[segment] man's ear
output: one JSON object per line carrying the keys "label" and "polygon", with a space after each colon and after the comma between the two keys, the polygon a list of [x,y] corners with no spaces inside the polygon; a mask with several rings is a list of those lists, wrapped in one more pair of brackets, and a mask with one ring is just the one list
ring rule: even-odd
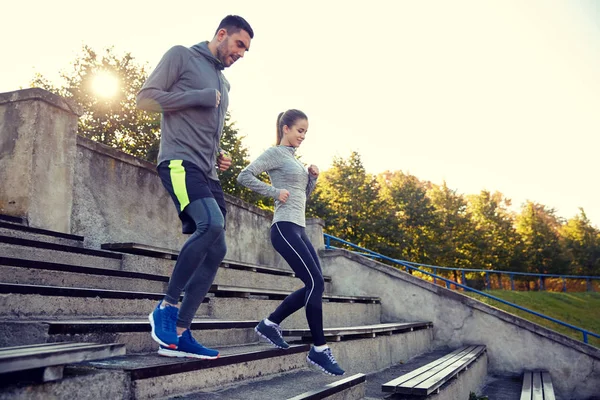
{"label": "man's ear", "polygon": [[227,30],[224,28],[220,28],[222,29],[219,29],[216,35],[217,38],[219,42],[223,41],[228,35]]}

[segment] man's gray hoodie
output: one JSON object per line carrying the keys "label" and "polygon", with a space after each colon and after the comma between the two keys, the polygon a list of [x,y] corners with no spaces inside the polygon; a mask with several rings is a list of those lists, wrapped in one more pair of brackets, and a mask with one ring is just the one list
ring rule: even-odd
{"label": "man's gray hoodie", "polygon": [[[189,48],[182,46],[174,46],[165,54],[140,91],[137,96],[137,105],[140,109],[162,113],[160,150],[158,157],[158,163],[169,160],[184,160],[196,164],[210,179],[218,180],[215,167],[225,116],[228,106],[230,85],[222,73],[223,67],[222,63],[212,55],[208,47],[208,42],[203,42]],[[222,94],[220,104],[216,108],[217,90]]]}

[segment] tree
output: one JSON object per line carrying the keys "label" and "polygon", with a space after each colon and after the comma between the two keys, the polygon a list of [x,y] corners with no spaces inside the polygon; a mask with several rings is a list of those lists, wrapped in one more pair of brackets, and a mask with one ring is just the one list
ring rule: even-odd
{"label": "tree", "polygon": [[381,188],[380,196],[385,205],[387,215],[380,225],[380,233],[386,238],[386,242],[390,247],[390,253],[396,258],[401,258],[412,262],[427,263],[432,262],[431,256],[432,252],[432,233],[435,222],[434,208],[430,199],[427,195],[427,183],[422,182],[414,176],[400,171],[392,172],[387,171],[378,175],[378,181]]}
{"label": "tree", "polygon": [[[79,119],[78,134],[138,157],[155,163],[158,151],[160,120],[160,114],[146,112],[136,108],[136,96],[147,77],[147,67],[136,63],[131,53],[126,53],[122,56],[117,56],[112,48],[107,48],[100,55],[84,44],[82,51],[82,55],[75,59],[72,70],[60,74],[64,82],[63,86],[55,87],[43,76],[39,74],[31,81],[31,86],[40,87],[72,100],[82,106],[84,113]],[[96,91],[99,85],[109,85],[115,83],[115,93],[108,97],[100,97]],[[105,82],[97,82],[103,77],[109,80]]]}
{"label": "tree", "polygon": [[[427,193],[435,209],[435,226],[432,232],[432,240],[434,247],[432,257],[436,265],[458,268],[473,268],[473,255],[477,253],[477,248],[475,240],[475,229],[464,196],[457,194],[455,190],[449,189],[445,182],[441,186],[433,184]],[[454,280],[458,280],[458,274],[454,272]]]}
{"label": "tree", "polygon": [[565,251],[569,254],[570,272],[574,274],[587,275],[600,275],[600,231],[592,226],[583,209],[580,207],[580,214],[569,220],[561,227],[560,232],[564,242]]}
{"label": "tree", "polygon": [[523,241],[522,258],[525,265],[525,269],[530,272],[546,274],[551,273],[559,274],[567,272],[568,261],[564,256],[560,241],[559,230],[561,224],[555,213],[554,209],[549,209],[540,204],[528,201],[523,206],[521,212],[517,218],[517,231],[521,236]]}
{"label": "tree", "polygon": [[514,227],[514,215],[507,209],[511,204],[510,200],[505,198],[500,192],[491,193],[484,190],[477,195],[471,195],[467,197],[467,206],[476,229],[476,245],[478,250],[474,257],[474,263],[483,269],[512,270],[520,270],[517,254],[521,238]]}
{"label": "tree", "polygon": [[324,213],[316,215],[325,220],[327,231],[346,240],[375,251],[379,249],[381,241],[376,229],[376,222],[382,220],[379,196],[379,188],[376,178],[366,172],[358,153],[354,151],[347,160],[340,158],[334,159],[332,168],[322,173],[314,195],[315,201],[321,203],[313,203],[311,210]]}
{"label": "tree", "polygon": [[[241,136],[238,130],[235,126],[235,122],[231,122],[231,116],[228,111],[226,115],[221,141],[220,147],[231,155],[232,159],[232,163],[229,169],[225,171],[219,171],[219,178],[224,192],[264,209],[273,210],[273,199],[268,199],[237,183],[236,179],[240,172],[250,163],[248,150],[243,145],[242,140],[246,136]],[[268,176],[264,174],[258,177],[258,178],[268,183]]]}

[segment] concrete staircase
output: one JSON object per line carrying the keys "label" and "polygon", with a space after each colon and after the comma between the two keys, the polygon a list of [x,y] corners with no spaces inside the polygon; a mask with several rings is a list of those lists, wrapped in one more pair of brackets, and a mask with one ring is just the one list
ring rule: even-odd
{"label": "concrete staircase", "polygon": [[[224,262],[206,300],[201,306],[192,327],[194,335],[203,344],[221,349],[221,358],[212,361],[163,358],[155,354],[157,346],[150,337],[147,316],[164,293],[175,256],[148,253],[144,255],[86,248],[83,237],[30,228],[21,221],[0,218],[0,347],[69,341],[125,344],[127,355],[101,360],[66,366],[63,380],[47,383],[2,382],[0,399],[91,398],[121,399],[172,398],[197,399],[314,399],[321,398],[338,399],[384,398],[381,388],[382,380],[409,368],[417,368],[422,359],[430,359],[446,349],[434,349],[432,323],[424,321],[382,321],[381,302],[376,293],[365,296],[348,296],[331,293],[331,283],[336,277],[328,277],[324,302],[324,322],[329,343],[339,363],[347,372],[345,377],[330,377],[309,369],[305,359],[309,346],[309,335],[303,311],[297,313],[284,322],[283,329],[293,347],[284,351],[259,341],[253,330],[258,320],[269,314],[287,294],[302,285],[290,270],[230,261]],[[480,382],[465,384],[481,386]]]}

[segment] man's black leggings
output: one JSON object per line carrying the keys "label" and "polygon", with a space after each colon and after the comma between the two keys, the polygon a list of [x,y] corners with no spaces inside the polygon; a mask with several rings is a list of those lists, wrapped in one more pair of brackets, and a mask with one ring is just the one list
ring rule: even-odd
{"label": "man's black leggings", "polygon": [[283,256],[296,275],[304,283],[305,287],[294,292],[284,299],[280,306],[267,318],[273,322],[279,324],[286,318],[301,308],[305,307],[307,321],[310,329],[314,344],[318,346],[326,344],[325,337],[323,331],[322,300],[324,289],[324,281],[320,264],[316,253],[305,232],[305,228],[290,222],[277,222],[271,226],[271,241],[276,251]]}

